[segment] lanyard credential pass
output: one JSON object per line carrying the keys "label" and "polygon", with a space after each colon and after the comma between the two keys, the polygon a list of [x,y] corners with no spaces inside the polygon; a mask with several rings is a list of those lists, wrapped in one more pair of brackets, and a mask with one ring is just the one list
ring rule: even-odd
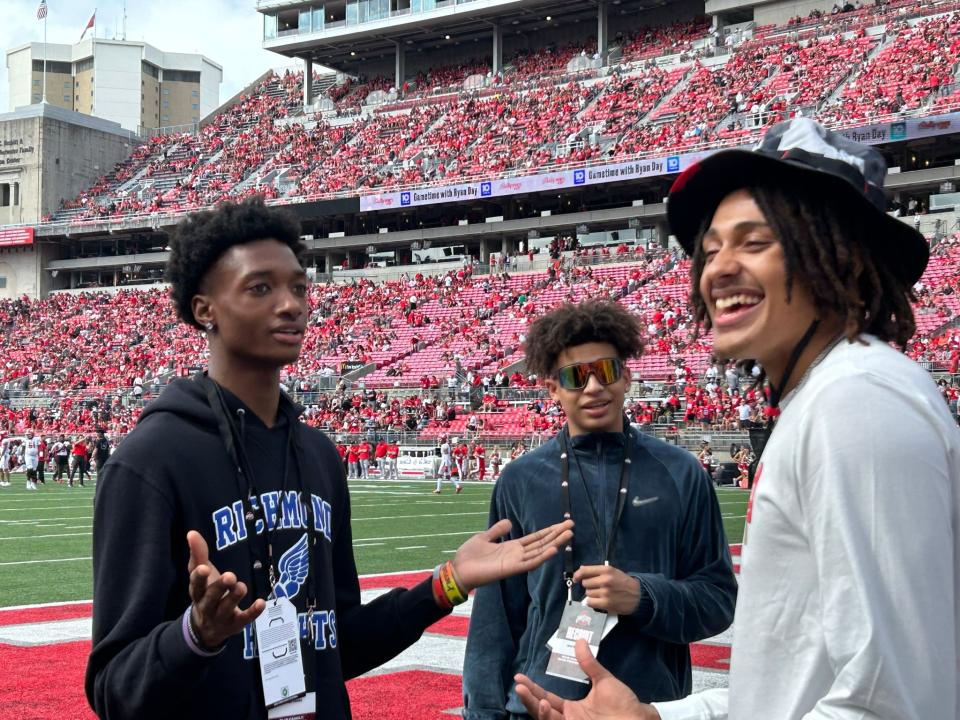
{"label": "lanyard credential pass", "polygon": [[[614,549],[618,526],[625,506],[629,483],[633,438],[628,428],[623,461],[621,465],[620,479],[613,521],[603,559],[604,565],[609,564]],[[572,517],[569,488],[569,454],[567,429],[558,435],[561,451],[561,497],[564,520]],[[573,537],[564,548],[563,559],[564,564],[563,577],[567,588],[568,602],[572,601],[573,576],[575,571],[573,557]],[[591,502],[590,509],[599,547],[600,547],[600,527],[602,519],[598,517]],[[587,491],[586,482],[579,460],[575,458],[585,492]]]}

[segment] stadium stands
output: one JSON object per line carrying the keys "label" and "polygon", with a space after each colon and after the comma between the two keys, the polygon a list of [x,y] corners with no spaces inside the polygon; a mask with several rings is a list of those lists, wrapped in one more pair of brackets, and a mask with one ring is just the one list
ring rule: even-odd
{"label": "stadium stands", "polygon": [[[182,211],[256,193],[272,197],[302,198],[432,182],[446,178],[473,178],[532,171],[552,162],[585,162],[600,158],[750,141],[767,125],[801,110],[826,121],[855,124],[888,114],[925,109],[943,111],[960,106],[956,77],[960,35],[960,13],[949,14],[958,4],[911,0],[798,21],[786,26],[760,28],[730,51],[726,62],[706,62],[703,48],[710,40],[703,19],[640,32],[620,40],[619,64],[598,71],[589,42],[527,53],[513,59],[502,76],[490,76],[483,60],[435,68],[396,89],[384,77],[342,85],[319,83],[334,109],[328,113],[302,114],[302,74],[273,75],[195,135],[169,135],[153,139],[79,197],[64,203],[53,219],[61,222]],[[388,102],[375,108],[364,105],[368,98],[387,96]],[[465,80],[479,76],[483,87],[463,88]],[[579,62],[588,71],[569,70]]]}
{"label": "stadium stands", "polygon": [[[676,419],[722,429],[734,423],[740,396],[709,391],[710,336],[693,337],[694,322],[686,303],[689,263],[668,253],[637,258],[624,253],[608,256],[615,263],[595,267],[574,265],[572,253],[545,272],[473,277],[468,266],[434,277],[415,275],[398,281],[314,285],[311,290],[312,315],[300,361],[285,380],[292,390],[305,391],[309,421],[336,432],[363,432],[371,428],[407,432],[424,431],[424,438],[461,431],[461,423],[435,419],[439,398],[465,403],[472,393],[488,412],[480,413],[485,437],[510,437],[537,430],[548,432],[558,421],[543,408],[533,411],[506,401],[505,387],[514,401],[521,401],[528,382],[520,369],[524,331],[533,318],[562,302],[604,297],[619,300],[638,315],[646,332],[646,352],[630,366],[638,378],[657,383],[682,379],[690,393],[676,408]],[[204,364],[205,342],[201,335],[176,320],[163,290],[130,290],[117,293],[58,294],[44,300],[0,301],[0,327],[7,356],[1,371],[0,434],[33,427],[44,432],[89,432],[102,423],[118,434],[131,428],[142,404],[162,383]],[[940,243],[917,289],[917,335],[908,350],[911,356],[936,370],[957,372],[960,361],[960,235]],[[353,395],[347,385],[335,393],[317,391],[329,387],[345,361],[371,366]],[[638,408],[638,415],[667,422],[663,396]]]}

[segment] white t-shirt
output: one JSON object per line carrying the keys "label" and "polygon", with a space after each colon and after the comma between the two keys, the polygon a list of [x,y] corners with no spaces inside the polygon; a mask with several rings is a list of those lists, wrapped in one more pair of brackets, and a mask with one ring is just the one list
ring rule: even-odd
{"label": "white t-shirt", "polygon": [[751,412],[751,407],[745,403],[741,404],[738,410],[739,414],[739,418],[741,421],[745,421],[749,419]]}
{"label": "white t-shirt", "polygon": [[663,720],[793,720],[888,719],[907,720],[960,720],[957,683],[960,667],[960,433],[928,373],[884,343],[866,335],[869,345],[841,342],[782,405],[782,415],[761,457],[745,528],[728,689],[710,690],[675,702],[655,703]]}

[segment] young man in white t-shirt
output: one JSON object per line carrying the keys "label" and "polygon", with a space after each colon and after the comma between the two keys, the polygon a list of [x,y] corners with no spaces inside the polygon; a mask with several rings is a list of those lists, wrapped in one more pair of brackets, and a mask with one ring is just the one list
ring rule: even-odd
{"label": "young man in white t-shirt", "polygon": [[673,702],[643,705],[581,648],[579,656],[595,687],[583,702],[565,702],[523,679],[526,706],[542,720],[604,717],[610,720],[865,720],[958,720],[960,709],[960,434],[929,374],[890,345],[904,347],[915,331],[910,292],[926,266],[929,251],[923,236],[885,213],[884,162],[878,151],[828,131],[807,118],[773,126],[756,151],[721,151],[684,172],[672,188],[668,213],[675,236],[693,260],[691,300],[698,320],[713,333],[717,357],[758,361],[770,382],[771,407],[782,412],[761,456],[746,516],[728,688],[710,690]]}

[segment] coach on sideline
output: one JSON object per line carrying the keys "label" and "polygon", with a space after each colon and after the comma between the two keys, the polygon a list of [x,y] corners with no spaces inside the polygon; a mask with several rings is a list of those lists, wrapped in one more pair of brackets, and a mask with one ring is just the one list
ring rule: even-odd
{"label": "coach on sideline", "polygon": [[496,542],[511,529],[507,521],[471,538],[429,578],[409,590],[396,589],[363,606],[352,549],[349,495],[338,452],[329,438],[299,420],[300,409],[279,389],[279,370],[298,359],[309,314],[307,280],[300,258],[304,248],[296,221],[256,200],[189,217],[175,232],[168,269],[174,303],[180,319],[206,332],[210,351],[208,373],[173,382],[144,412],[138,424],[106,464],[96,490],[93,541],[94,592],[93,644],[86,675],[86,695],[97,714],[105,720],[315,718],[343,720],[351,716],[344,680],[374,668],[416,641],[426,627],[445,615],[476,586],[537,567],[569,539],[571,523],[555,525],[510,542]]}
{"label": "coach on sideline", "polygon": [[851,141],[805,118],[773,126],[755,151],[721,151],[682,173],[671,190],[668,213],[674,234],[692,258],[692,300],[699,321],[713,330],[716,356],[759,361],[769,379],[772,405],[783,410],[762,455],[747,513],[728,689],[711,690],[674,702],[643,705],[580,647],[579,657],[595,684],[583,702],[563,702],[522,677],[520,695],[541,720],[604,718],[608,720],[801,720],[957,720],[960,642],[960,434],[929,374],[889,345],[905,346],[915,329],[910,300],[928,260],[927,242],[918,232],[886,214],[884,158],[874,149]]}

